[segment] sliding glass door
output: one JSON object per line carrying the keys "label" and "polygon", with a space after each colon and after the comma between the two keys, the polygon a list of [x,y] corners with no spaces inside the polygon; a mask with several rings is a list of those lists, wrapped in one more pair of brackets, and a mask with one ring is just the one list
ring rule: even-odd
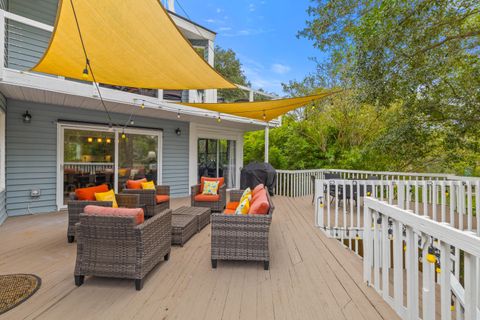
{"label": "sliding glass door", "polygon": [[57,196],[57,204],[59,208],[64,207],[68,202],[69,194],[77,189],[97,185],[106,184],[117,192],[122,191],[126,180],[145,178],[156,183],[161,183],[161,131],[128,129],[124,130],[117,129],[111,130],[101,127],[73,125],[59,125],[59,142],[58,146],[59,154],[59,164]]}
{"label": "sliding glass door", "polygon": [[154,181],[157,185],[158,175],[158,159],[159,137],[158,135],[153,135],[133,133],[124,133],[119,140],[119,154],[118,177],[118,190],[122,191],[127,180],[131,179],[135,180],[145,178],[149,181]]}
{"label": "sliding glass door", "polygon": [[208,139],[200,138],[198,141],[198,179],[200,182],[200,177],[204,176],[209,177],[224,177],[227,188],[234,188],[236,185],[236,176],[235,141],[222,139],[219,140],[215,139]]}

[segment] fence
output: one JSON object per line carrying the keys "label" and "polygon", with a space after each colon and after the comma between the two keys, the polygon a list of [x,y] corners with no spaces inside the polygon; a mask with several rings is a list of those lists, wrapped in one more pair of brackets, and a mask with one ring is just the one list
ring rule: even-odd
{"label": "fence", "polygon": [[[365,228],[363,245],[364,253],[364,280],[376,290],[396,311],[404,319],[435,319],[437,314],[443,319],[451,319],[454,311],[456,319],[478,319],[480,315],[479,309],[480,303],[480,232],[463,231],[441,222],[434,221],[427,216],[419,215],[377,199],[368,198],[364,199],[364,222]],[[436,304],[436,296],[439,292],[441,302]],[[403,302],[406,295],[406,304]]]}
{"label": "fence", "polygon": [[327,169],[314,169],[310,170],[277,170],[275,188],[275,192],[277,195],[293,197],[312,195],[314,192],[314,179],[323,179],[325,174],[336,175],[336,179],[357,180],[367,180],[374,178],[383,181],[436,181],[452,180],[469,181],[474,182],[480,178],[476,178],[457,176],[450,174],[417,173],[397,172],[362,171],[356,170]]}

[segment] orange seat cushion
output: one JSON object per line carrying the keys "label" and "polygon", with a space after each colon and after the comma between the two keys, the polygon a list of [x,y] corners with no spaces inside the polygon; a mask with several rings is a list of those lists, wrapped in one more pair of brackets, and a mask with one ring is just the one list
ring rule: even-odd
{"label": "orange seat cushion", "polygon": [[199,194],[194,197],[195,201],[202,202],[216,202],[220,200],[220,196],[218,194],[216,195],[209,195]]}
{"label": "orange seat cushion", "polygon": [[260,184],[256,186],[252,191],[252,197],[253,197],[260,191],[265,189],[265,186],[262,184]]}
{"label": "orange seat cushion", "polygon": [[259,214],[264,215],[268,214],[270,207],[265,189],[262,189],[264,190],[258,192],[255,196],[250,205],[249,211],[248,214]]}
{"label": "orange seat cushion", "polygon": [[84,212],[86,215],[109,216],[121,216],[134,217],[137,225],[144,222],[144,213],[143,209],[139,208],[117,208],[98,206],[93,205],[89,205],[85,207]]}
{"label": "orange seat cushion", "polygon": [[226,206],[226,209],[229,209],[236,210],[236,209],[240,203],[238,202],[228,202]]}
{"label": "orange seat cushion", "polygon": [[170,199],[171,198],[167,195],[156,195],[156,202],[157,204],[169,201]]}
{"label": "orange seat cushion", "polygon": [[126,183],[127,190],[128,189],[142,189],[142,183],[148,182],[147,181],[147,179],[145,178],[137,180],[128,180]]}
{"label": "orange seat cushion", "polygon": [[97,186],[85,188],[79,188],[75,190],[75,195],[78,200],[81,200],[96,201],[95,193],[100,193],[109,191],[108,187],[109,186],[105,184]]}
{"label": "orange seat cushion", "polygon": [[224,177],[216,178],[205,177],[201,177],[200,186],[200,193],[203,193],[203,186],[205,181],[217,181],[219,182],[218,187],[219,190],[223,185],[224,183]]}
{"label": "orange seat cushion", "polygon": [[235,214],[235,209],[227,209],[229,208],[225,209],[223,213],[226,214]]}

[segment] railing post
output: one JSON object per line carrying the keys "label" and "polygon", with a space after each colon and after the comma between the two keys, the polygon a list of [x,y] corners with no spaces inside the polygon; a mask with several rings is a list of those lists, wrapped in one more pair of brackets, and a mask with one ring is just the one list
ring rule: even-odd
{"label": "railing post", "polygon": [[371,265],[372,265],[371,261],[372,257],[371,257],[373,249],[372,246],[371,235],[372,213],[370,209],[367,204],[364,204],[364,228],[363,241],[364,263],[363,269],[364,277],[364,281],[367,285],[371,285]]}
{"label": "railing post", "polygon": [[1,65],[0,72],[0,79],[3,80],[4,78],[4,73],[6,66],[5,52],[7,43],[6,40],[7,35],[6,34],[6,29],[5,27],[6,23],[5,12],[4,10],[0,10],[0,61]]}
{"label": "railing post", "polygon": [[451,268],[450,249],[450,245],[447,243],[442,241],[440,244],[440,264],[442,268],[440,275],[441,279],[440,283],[441,285],[441,320],[451,320],[451,284],[450,280],[451,276]]}
{"label": "railing post", "polygon": [[476,271],[477,259],[468,252],[464,252],[464,261],[465,267],[464,271],[465,275],[464,274],[465,279],[464,283],[465,289],[465,319],[470,320],[477,319],[477,281],[478,281]]}

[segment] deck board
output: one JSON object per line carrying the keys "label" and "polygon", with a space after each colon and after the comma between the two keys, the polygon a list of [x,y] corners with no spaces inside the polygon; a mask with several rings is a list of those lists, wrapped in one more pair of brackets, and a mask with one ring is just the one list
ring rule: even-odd
{"label": "deck board", "polygon": [[[243,319],[379,319],[393,319],[398,318],[394,312],[373,289],[362,283],[362,261],[334,239],[329,239],[313,225],[314,219],[313,208],[308,197],[296,199],[276,196],[274,200],[276,207],[270,233],[271,258],[270,271],[263,271],[263,264],[254,262],[219,262],[217,270],[210,267],[210,225],[198,233],[183,247],[173,247],[170,260],[159,264],[148,276],[142,291],[135,291],[133,281],[129,280],[87,277],[84,285],[78,288],[73,285],[73,273],[77,246],[66,242],[67,217],[65,212],[10,218],[0,227],[0,274],[15,273],[33,273],[42,277],[42,287],[33,297],[23,304],[3,315],[0,319]],[[174,208],[188,203],[188,199],[176,199],[171,203]]]}

